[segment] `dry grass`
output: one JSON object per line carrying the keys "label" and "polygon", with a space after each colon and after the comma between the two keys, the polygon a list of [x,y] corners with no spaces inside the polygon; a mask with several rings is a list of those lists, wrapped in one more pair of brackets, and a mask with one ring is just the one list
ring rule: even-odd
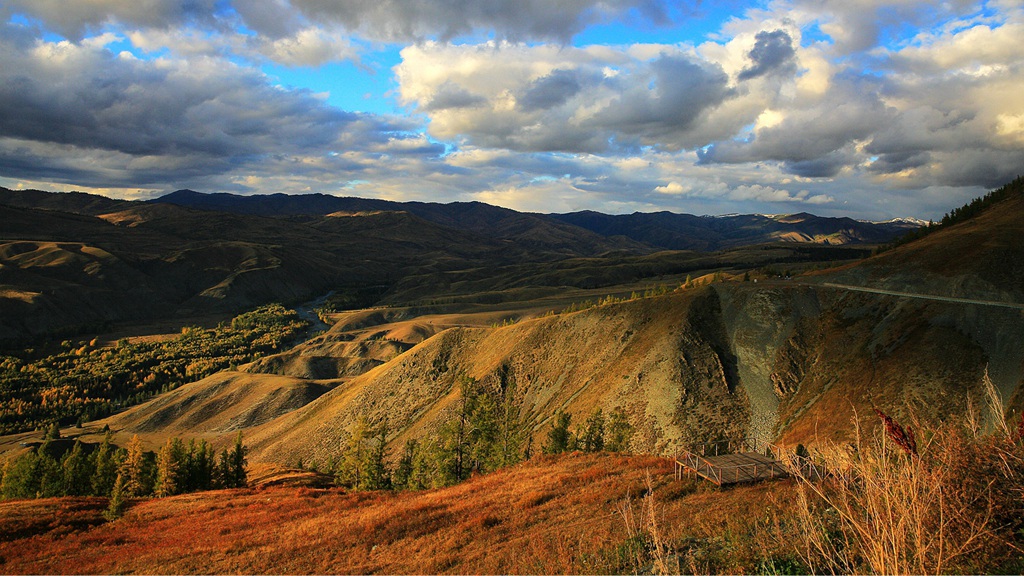
{"label": "dry grass", "polygon": [[444,489],[415,492],[347,492],[316,487],[300,477],[298,486],[276,484],[291,473],[274,468],[260,472],[264,488],[199,493],[135,502],[121,519],[103,523],[104,499],[66,499],[0,503],[0,573],[503,573],[750,573],[855,572],[917,573],[1019,571],[1024,518],[1021,494],[1024,460],[1017,436],[974,436],[967,428],[951,426],[927,435],[917,430],[920,459],[893,448],[881,436],[837,450],[828,457],[843,472],[817,485],[790,480],[720,489],[692,480],[674,481],[670,460],[600,453],[545,456]]}
{"label": "dry grass", "polygon": [[1022,528],[1024,524],[1024,450],[1018,440],[1005,433],[978,437],[966,423],[949,423],[918,440],[916,455],[897,444],[898,434],[878,432],[871,440],[857,440],[845,450],[833,450],[822,457],[834,474],[823,483],[803,482],[795,512],[801,532],[800,556],[812,571],[837,573],[932,574],[955,572],[989,572],[1021,569]]}
{"label": "dry grass", "polygon": [[[753,572],[763,554],[793,554],[793,550],[764,550],[755,538],[772,495],[792,503],[795,485],[791,482],[745,487],[721,492],[698,490],[694,483],[673,481],[671,463],[659,458],[571,454],[544,457],[446,489],[403,493],[346,493],[333,488],[289,487],[211,492],[136,502],[119,521],[102,523],[103,499],[17,502],[0,505],[0,527],[25,524],[0,545],[0,573],[516,573],[634,573],[642,569],[674,570],[673,557],[707,572]],[[76,525],[63,528],[62,522],[23,523],[60,506],[85,506]],[[635,512],[633,530],[651,535],[638,549],[619,510],[626,500]]]}

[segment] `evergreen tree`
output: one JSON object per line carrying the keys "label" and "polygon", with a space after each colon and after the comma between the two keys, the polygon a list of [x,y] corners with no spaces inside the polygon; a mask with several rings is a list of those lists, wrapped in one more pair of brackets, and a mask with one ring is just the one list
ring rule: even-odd
{"label": "evergreen tree", "polygon": [[38,457],[34,450],[14,458],[6,463],[2,483],[0,483],[0,491],[5,499],[16,499],[35,498],[39,492]]}
{"label": "evergreen tree", "polygon": [[207,490],[212,487],[215,474],[215,454],[212,447],[205,440],[201,440],[198,444],[192,439],[189,444],[188,455],[186,459],[188,471],[187,476],[187,490]]}
{"label": "evergreen tree", "polygon": [[575,443],[569,428],[571,420],[571,415],[563,411],[556,414],[551,430],[548,433],[548,442],[543,451],[548,454],[555,454],[573,450]]}
{"label": "evergreen tree", "polygon": [[386,440],[388,429],[386,420],[377,427],[371,446],[364,450],[365,460],[362,466],[363,474],[359,486],[361,490],[382,490],[390,488],[391,484],[390,474],[385,464],[386,452]]}
{"label": "evergreen tree", "polygon": [[222,449],[218,463],[215,468],[215,486],[219,488],[233,488],[233,474],[230,457],[226,448]]}
{"label": "evergreen tree", "polygon": [[499,443],[495,468],[510,466],[522,460],[524,456],[523,451],[529,436],[529,431],[524,418],[520,404],[516,397],[514,385],[509,385],[503,392],[501,406],[499,438]]}
{"label": "evergreen tree", "polygon": [[336,481],[340,484],[350,488],[357,489],[363,481],[364,471],[364,465],[366,461],[366,438],[368,434],[368,426],[365,416],[359,416],[349,432],[349,437],[343,449],[336,476]]}
{"label": "evergreen tree", "polygon": [[99,496],[109,496],[114,487],[120,462],[117,453],[117,448],[111,443],[111,434],[109,430],[105,434],[103,441],[95,453],[95,460],[94,471],[91,480],[92,494]]}
{"label": "evergreen tree", "polygon": [[187,483],[188,473],[185,450],[180,438],[169,438],[158,454],[156,468],[156,480],[155,495],[159,497],[169,496],[181,493],[188,489]]}
{"label": "evergreen tree", "polygon": [[585,424],[579,438],[579,446],[583,451],[590,452],[595,452],[604,450],[605,442],[605,418],[602,409],[598,408],[588,419]]}
{"label": "evergreen tree", "polygon": [[43,451],[40,449],[38,455],[37,474],[39,477],[39,489],[36,497],[58,497],[64,495],[64,474],[59,461],[50,455],[50,451]]}
{"label": "evergreen tree", "polygon": [[246,455],[246,450],[243,444],[243,437],[240,430],[236,437],[235,444],[231,454],[231,474],[233,486],[239,488],[247,486],[247,475],[246,466],[247,462]]}
{"label": "evergreen tree", "polygon": [[61,462],[63,481],[62,493],[66,495],[75,496],[84,496],[90,494],[92,490],[91,480],[95,467],[94,459],[86,455],[82,443],[76,440],[72,450],[66,453]]}
{"label": "evergreen tree", "polygon": [[467,436],[468,418],[466,403],[464,398],[458,403],[458,410],[440,427],[433,452],[434,462],[432,483],[434,487],[450,486],[462,481],[468,477]]}
{"label": "evergreen tree", "polygon": [[474,380],[466,379],[463,385],[463,394],[465,398],[468,423],[465,451],[468,457],[466,476],[473,472],[486,472],[497,468],[500,464],[499,441],[501,433],[500,407],[493,394]]}
{"label": "evergreen tree", "polygon": [[414,439],[409,439],[406,443],[401,457],[395,469],[393,476],[393,487],[397,489],[404,489],[411,488],[411,484],[413,479],[414,463],[416,457],[418,442]]}
{"label": "evergreen tree", "polygon": [[412,453],[412,468],[411,473],[406,485],[407,488],[413,490],[420,490],[428,488],[432,486],[437,475],[436,466],[437,460],[436,456],[437,448],[436,442],[429,442],[425,441],[416,445]]}
{"label": "evergreen tree", "polygon": [[109,520],[114,520],[122,516],[128,499],[130,497],[124,476],[118,472],[109,500],[107,509],[104,513],[104,517]]}
{"label": "evergreen tree", "polygon": [[608,440],[605,447],[608,451],[617,452],[623,452],[628,451],[633,432],[633,428],[626,415],[620,408],[616,408],[609,416],[608,429]]}

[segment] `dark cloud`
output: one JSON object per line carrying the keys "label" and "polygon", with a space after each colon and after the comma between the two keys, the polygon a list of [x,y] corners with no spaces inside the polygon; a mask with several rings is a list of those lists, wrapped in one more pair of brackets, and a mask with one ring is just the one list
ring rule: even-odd
{"label": "dark cloud", "polygon": [[632,85],[623,89],[621,96],[595,116],[592,127],[608,132],[609,136],[624,144],[633,141],[641,145],[651,145],[674,149],[687,147],[687,132],[705,112],[735,95],[728,85],[728,77],[720,67],[706,62],[699,62],[684,56],[665,55],[651,63],[649,82],[639,83],[626,78]]}
{"label": "dark cloud", "polygon": [[[40,43],[27,48],[19,35],[11,34],[0,41],[0,162],[8,177],[39,177],[41,171],[65,181],[103,179],[140,186],[175,177],[197,177],[203,174],[219,174],[274,157],[324,156],[334,151],[363,150],[402,142],[405,131],[417,127],[412,121],[346,112],[330,106],[309,92],[276,88],[259,72],[214,59],[145,61],[114,54],[102,47],[67,43]],[[82,178],[92,167],[94,178]]]}
{"label": "dark cloud", "polygon": [[57,0],[5,0],[10,10],[41,21],[50,29],[72,39],[79,39],[89,31],[95,31],[111,21],[138,27],[168,28],[188,24],[216,25],[219,0],[156,0],[136,1],[114,0],[95,0],[88,2]]}
{"label": "dark cloud", "polygon": [[930,153],[925,151],[917,151],[909,150],[883,154],[869,164],[868,169],[871,173],[880,174],[889,174],[901,172],[909,169],[913,169],[928,165],[932,161],[932,157]]}
{"label": "dark cloud", "polygon": [[785,172],[807,178],[828,178],[836,176],[845,167],[857,163],[858,158],[848,146],[847,149],[834,151],[820,157],[806,160],[784,162],[783,168]]}
{"label": "dark cloud", "polygon": [[362,35],[390,41],[418,41],[428,39],[448,40],[481,32],[490,33],[499,38],[516,41],[533,39],[567,41],[591,24],[619,19],[639,18],[661,24],[667,22],[675,10],[672,3],[661,0],[520,0],[513,2],[505,0],[350,0],[343,2],[328,0],[292,0],[292,4],[311,20],[339,24]]}
{"label": "dark cloud", "polygon": [[562,104],[582,90],[582,86],[575,71],[569,70],[555,70],[550,74],[540,78],[531,83],[517,100],[517,104],[520,109],[527,112],[548,109]]}
{"label": "dark cloud", "polygon": [[758,32],[755,38],[755,44],[748,55],[753,64],[738,75],[739,80],[747,80],[779,70],[792,70],[796,53],[791,38],[788,33],[781,29],[769,32],[765,31]]}

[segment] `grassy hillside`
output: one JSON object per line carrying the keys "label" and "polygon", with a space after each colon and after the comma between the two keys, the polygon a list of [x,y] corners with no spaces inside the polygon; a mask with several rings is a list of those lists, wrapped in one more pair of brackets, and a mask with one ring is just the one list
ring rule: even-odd
{"label": "grassy hillside", "polygon": [[[0,503],[0,524],[8,536],[0,545],[0,569],[7,573],[41,572],[310,573],[628,573],[653,563],[646,526],[633,526],[645,513],[646,473],[652,475],[653,501],[664,541],[683,542],[694,551],[687,560],[700,570],[753,572],[766,554],[781,558],[794,556],[767,532],[749,537],[753,530],[766,528],[762,504],[767,498],[783,506],[794,499],[794,485],[740,488],[725,494],[701,493],[693,482],[678,484],[669,480],[671,468],[664,460],[607,455],[554,458],[545,458],[443,490],[405,493],[355,493],[292,487],[199,493],[136,503],[121,520],[104,524],[99,519],[100,499]],[[205,535],[198,546],[195,534]]]}
{"label": "grassy hillside", "polygon": [[820,454],[839,474],[818,483],[791,479],[719,490],[689,478],[675,481],[670,460],[612,454],[545,456],[444,489],[401,492],[351,492],[316,487],[316,478],[286,470],[260,472],[249,489],[206,492],[132,502],[122,519],[103,521],[104,498],[75,498],[0,502],[0,570],[6,573],[378,573],[862,573],[1014,573],[1024,567],[1020,554],[1023,508],[1018,497],[1024,468],[1024,441],[1017,435],[976,436],[957,421],[923,434],[913,457],[900,450],[891,437],[878,436],[855,445],[858,457]]}

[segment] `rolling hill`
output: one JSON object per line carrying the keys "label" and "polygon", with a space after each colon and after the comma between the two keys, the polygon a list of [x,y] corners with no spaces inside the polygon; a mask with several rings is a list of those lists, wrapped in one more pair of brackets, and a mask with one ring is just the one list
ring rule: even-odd
{"label": "rolling hill", "polygon": [[[937,296],[954,295],[1019,303],[1024,274],[1015,265],[998,265],[1005,256],[1021,251],[1024,199],[1016,194],[974,218],[930,234],[926,238],[840,268],[809,273],[791,280],[755,275],[755,281],[712,281],[711,276],[668,294],[614,301],[575,312],[546,314],[543,307],[516,312],[513,305],[497,303],[475,319],[465,304],[432,309],[388,308],[338,316],[331,330],[314,340],[245,368],[256,381],[262,372],[307,379],[331,389],[304,406],[246,429],[254,458],[286,464],[335,458],[356,417],[392,423],[389,441],[394,456],[406,440],[432,435],[460,400],[459,380],[469,376],[491,389],[511,391],[526,415],[535,444],[544,443],[553,414],[566,410],[578,424],[596,409],[624,411],[636,431],[632,448],[643,453],[670,454],[690,443],[729,437],[753,436],[793,444],[850,438],[855,418],[868,429],[874,425],[873,407],[904,418],[938,421],[984,396],[982,381],[986,371],[1014,414],[1021,410],[1024,327],[1020,312],[994,306],[851,291],[841,285],[877,287]],[[126,434],[146,431],[137,423],[152,418],[158,404],[150,402],[111,419],[108,424]],[[218,382],[210,379],[181,388],[182,402]],[[518,323],[498,322],[510,314]]]}
{"label": "rolling hill", "polygon": [[269,216],[315,216],[337,211],[355,212],[373,210],[406,211],[436,224],[468,230],[495,238],[523,242],[532,247],[551,250],[556,247],[571,248],[576,255],[597,255],[610,250],[626,250],[637,252],[656,250],[690,250],[711,251],[776,241],[801,242],[839,245],[846,244],[883,243],[918,227],[919,223],[901,220],[881,223],[863,222],[847,218],[825,218],[805,213],[778,216],[742,215],[711,217],[665,212],[610,215],[589,211],[566,214],[544,214],[522,213],[477,202],[433,203],[391,201],[322,195],[288,195],[282,194],[242,196],[223,193],[205,194],[187,190],[180,190],[158,198],[155,202],[221,211]]}
{"label": "rolling hill", "polygon": [[719,250],[745,245],[776,241],[814,243],[835,245],[883,243],[918,227],[920,223],[904,220],[877,223],[859,221],[848,218],[827,218],[805,213],[769,216],[757,214],[748,215],[698,216],[665,212],[610,215],[589,211],[564,214],[553,214],[552,218],[581,227],[605,236],[623,236],[648,245],[670,250]]}
{"label": "rolling hill", "polygon": [[[450,298],[518,298],[540,286],[550,292],[565,287],[594,288],[695,271],[708,265],[741,266],[754,262],[847,259],[855,254],[805,248],[769,248],[776,254],[736,252],[706,255],[655,252],[656,246],[617,235],[602,235],[545,215],[520,213],[479,203],[405,203],[316,195],[240,196],[179,191],[152,202],[128,202],[80,193],[55,193],[1,189],[0,194],[0,291],[0,340],[94,331],[115,324],[230,313],[274,301],[296,303],[334,291],[364,303],[369,293],[383,303],[394,304]],[[755,235],[731,243],[737,245],[770,239]]]}

